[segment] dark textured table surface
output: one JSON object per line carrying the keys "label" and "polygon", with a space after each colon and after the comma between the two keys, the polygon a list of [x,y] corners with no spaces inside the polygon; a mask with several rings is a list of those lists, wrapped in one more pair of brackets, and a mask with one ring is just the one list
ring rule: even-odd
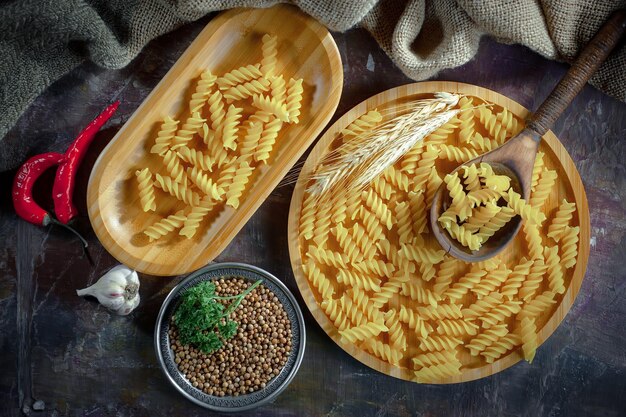
{"label": "dark textured table surface", "polygon": [[[576,163],[585,184],[591,212],[591,252],[586,277],[573,308],[555,333],[541,346],[532,365],[522,362],[496,375],[473,382],[445,386],[419,385],[382,375],[357,362],[333,343],[308,313],[298,293],[289,262],[287,244],[287,213],[292,190],[289,186],[277,188],[216,261],[241,261],[263,267],[282,279],[297,296],[305,312],[308,333],[307,350],[302,367],[292,384],[274,403],[247,414],[267,416],[626,416],[626,162],[626,105],[587,86],[553,128]],[[112,316],[100,306],[76,296],[75,289],[87,286],[117,262],[99,245],[85,217],[78,227],[88,238],[95,266],[82,259],[79,243],[62,230],[38,228],[15,217],[10,201],[10,184],[14,173],[1,173],[0,180],[0,416],[65,416],[189,416],[212,415],[176,394],[160,372],[153,350],[153,325],[162,300],[179,279],[141,276],[141,306],[129,317]],[[127,68],[113,72],[85,64],[52,86],[31,107],[10,134],[38,144],[34,153],[64,150],[78,130],[115,97],[123,102],[116,116],[99,135],[82,169],[76,200],[83,215],[88,174],[99,152],[128,118],[209,20],[204,19],[153,41]],[[484,38],[478,56],[465,66],[441,73],[436,79],[473,83],[500,92],[534,110],[564,73],[567,66],[548,61],[522,47],[501,45]],[[354,30],[334,36],[341,52],[345,77],[344,91],[335,119],[369,96],[411,81],[401,74],[364,30]],[[38,188],[39,199],[51,181],[50,176]]]}

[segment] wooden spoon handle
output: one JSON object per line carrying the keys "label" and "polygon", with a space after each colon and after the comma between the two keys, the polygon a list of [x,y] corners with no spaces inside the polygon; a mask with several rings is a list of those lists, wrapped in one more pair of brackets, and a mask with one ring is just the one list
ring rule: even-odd
{"label": "wooden spoon handle", "polygon": [[626,10],[617,10],[585,47],[564,77],[538,109],[529,119],[526,128],[533,131],[541,137],[552,127],[556,120],[568,106],[577,94],[581,91],[585,84],[598,68],[606,59],[618,42],[626,29]]}

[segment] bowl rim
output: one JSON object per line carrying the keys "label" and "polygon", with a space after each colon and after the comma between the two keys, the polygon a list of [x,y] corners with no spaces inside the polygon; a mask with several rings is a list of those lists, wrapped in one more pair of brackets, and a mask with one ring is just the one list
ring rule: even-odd
{"label": "bowl rim", "polygon": [[[200,406],[214,411],[225,412],[239,412],[253,409],[272,401],[285,390],[292,381],[297,373],[303,360],[306,346],[306,333],[304,317],[296,299],[284,283],[270,273],[256,266],[244,263],[232,262],[226,262],[207,265],[191,273],[178,283],[166,296],[160,308],[156,321],[154,333],[154,346],[159,365],[167,380],[187,399]],[[300,330],[300,342],[294,364],[286,378],[278,387],[267,396],[256,402],[239,407],[224,407],[206,403],[192,396],[177,383],[167,370],[166,364],[162,354],[160,337],[164,317],[169,305],[188,282],[205,273],[222,269],[238,269],[250,271],[258,274],[270,281],[282,290],[294,308]]]}

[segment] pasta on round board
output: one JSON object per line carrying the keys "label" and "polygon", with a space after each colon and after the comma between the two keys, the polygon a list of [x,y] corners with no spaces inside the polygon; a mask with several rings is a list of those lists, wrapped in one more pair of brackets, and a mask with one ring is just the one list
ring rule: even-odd
{"label": "pasta on round board", "polygon": [[[315,263],[334,289],[334,295],[326,301],[327,305],[347,291],[357,290],[370,301],[358,305],[371,316],[393,314],[399,319],[385,330],[378,324],[367,328],[367,321],[340,330],[336,339],[353,354],[375,356],[377,369],[420,382],[449,382],[463,380],[463,374],[513,356],[521,356],[531,361],[539,344],[538,333],[554,313],[571,281],[578,253],[579,236],[577,207],[564,200],[562,214],[557,215],[558,204],[552,197],[555,190],[566,186],[543,148],[537,159],[553,173],[538,175],[539,200],[526,201],[510,187],[510,179],[495,175],[489,166],[468,168],[457,178],[446,177],[458,164],[503,144],[523,128],[525,122],[506,109],[470,95],[461,98],[457,106],[461,109],[456,122],[418,142],[406,155],[375,179],[363,190],[344,190],[329,212],[323,213],[323,204],[306,191],[307,177],[302,178],[301,205],[295,212],[303,215],[292,224],[297,228],[299,258]],[[443,183],[453,195],[454,229],[474,244],[493,235],[515,216],[521,216],[526,230],[519,233],[514,242],[515,249],[488,261],[470,265],[451,257],[441,250],[431,233],[426,216],[430,208],[429,197]],[[354,136],[354,128],[346,127],[336,133],[327,146],[326,152],[337,150]],[[345,230],[364,230],[360,236],[374,241],[373,252],[363,252],[362,242],[346,243]],[[549,226],[556,240],[567,234],[567,246],[547,236]],[[407,345],[392,343],[398,336],[400,326]],[[316,227],[313,218],[325,229],[317,232],[317,242],[311,241]],[[323,300],[314,287],[309,286],[318,305]],[[391,112],[379,107],[382,123]],[[522,327],[520,316],[533,319],[532,326],[526,321]]]}

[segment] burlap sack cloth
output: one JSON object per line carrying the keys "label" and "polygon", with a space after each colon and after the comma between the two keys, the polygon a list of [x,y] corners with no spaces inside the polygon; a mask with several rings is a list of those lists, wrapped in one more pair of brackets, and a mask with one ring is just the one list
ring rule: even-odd
{"label": "burlap sack cloth", "polygon": [[[614,9],[626,7],[626,0],[383,0],[290,0],[333,30],[342,31],[358,25],[367,29],[396,64],[410,77],[417,80],[428,78],[442,69],[459,66],[475,56],[481,35],[488,34],[503,42],[523,44],[549,58],[571,61],[607,18]],[[87,59],[105,68],[120,68],[129,63],[148,41],[183,24],[200,18],[209,12],[236,7],[268,7],[278,2],[273,0],[21,0],[0,8],[0,137],[4,137],[30,103],[50,84]],[[592,84],[622,101],[626,101],[626,48],[623,44],[592,78]],[[19,144],[0,141],[0,171],[16,167],[28,155],[29,133],[25,132]]]}

